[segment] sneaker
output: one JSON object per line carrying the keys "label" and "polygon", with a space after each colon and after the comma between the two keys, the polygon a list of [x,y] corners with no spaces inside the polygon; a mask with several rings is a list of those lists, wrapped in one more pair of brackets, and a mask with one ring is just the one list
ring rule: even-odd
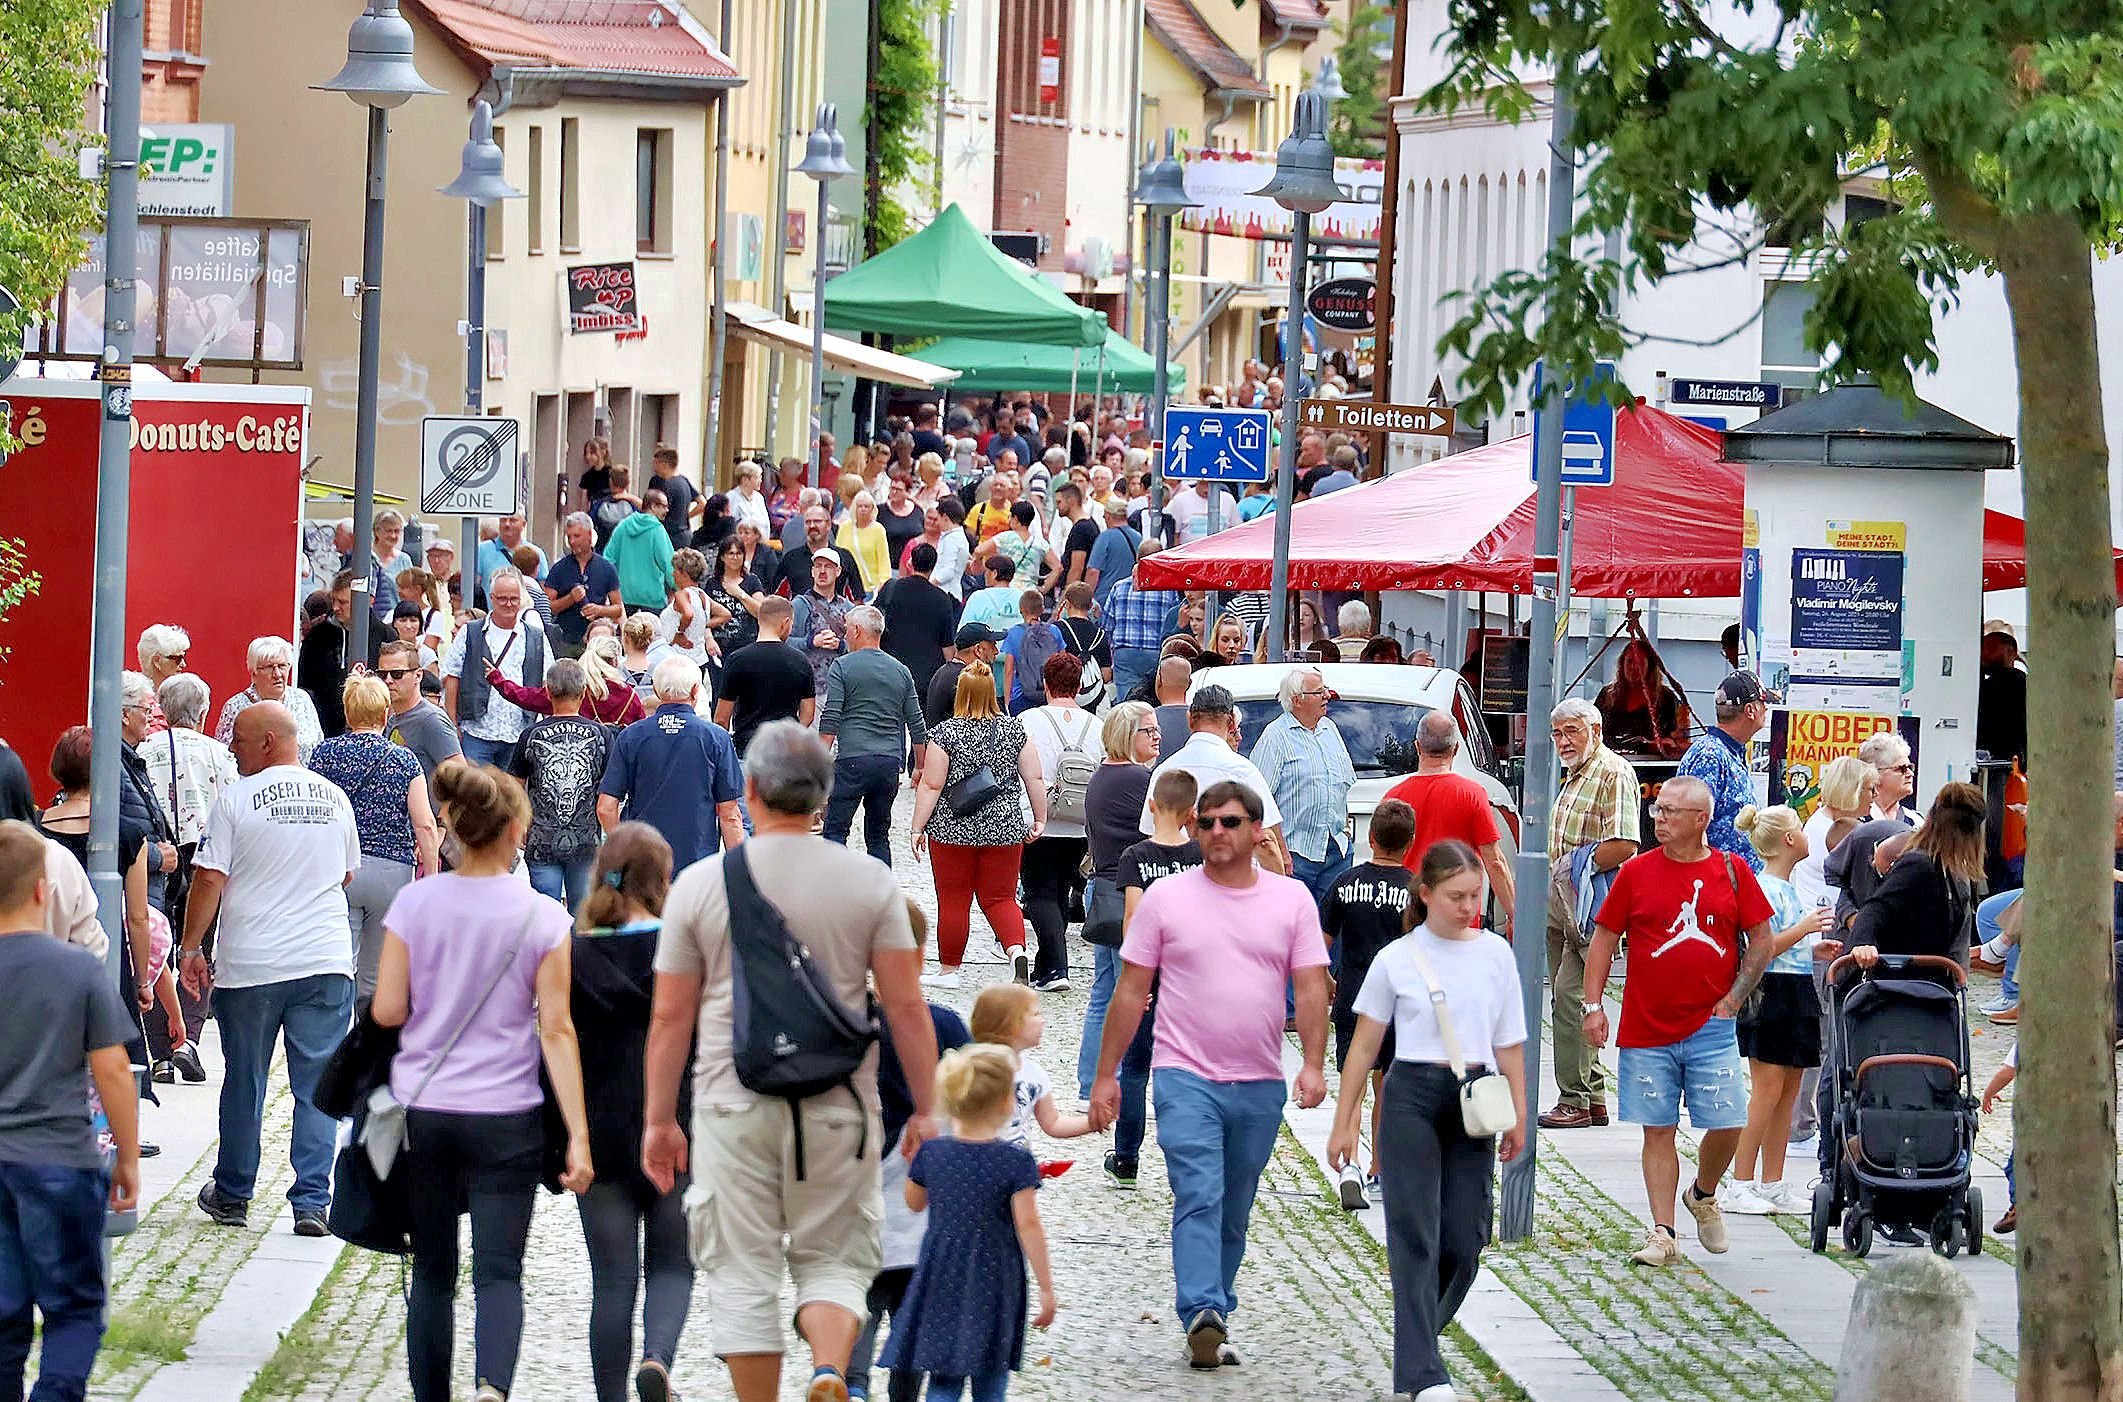
{"label": "sneaker", "polygon": [[175,1067],[169,1059],[155,1061],[150,1070],[151,1081],[160,1084],[173,1084],[177,1078]]}
{"label": "sneaker", "polygon": [[1977,944],[1970,949],[1969,967],[1972,972],[1977,972],[1993,976],[2002,976],[2005,971],[2005,959],[2001,956],[1994,957],[1990,952],[1988,944]]}
{"label": "sneaker", "polygon": [[1010,952],[1010,958],[1013,981],[1019,985],[1029,985],[1030,981],[1031,960],[1021,946]]}
{"label": "sneaker", "polygon": [[805,1396],[807,1402],[848,1402],[849,1392],[842,1374],[836,1369],[827,1365],[821,1365],[814,1373]]}
{"label": "sneaker", "polygon": [[1809,1164],[1818,1163],[1819,1145],[1819,1137],[1817,1131],[1803,1139],[1789,1140],[1786,1151],[1787,1171],[1794,1160]]}
{"label": "sneaker", "polygon": [[1784,1215],[1810,1217],[1812,1212],[1812,1193],[1810,1184],[1803,1184],[1798,1180],[1788,1178],[1764,1194],[1774,1205],[1777,1212]]}
{"label": "sneaker", "polygon": [[2009,1000],[2001,997],[1983,1005],[1981,1011],[1988,1020],[1994,1023],[2006,1025],[2016,1025],[2018,1018],[2019,1006],[2017,1000]]}
{"label": "sneaker", "polygon": [[1681,1195],[1683,1205],[1697,1223],[1699,1240],[1704,1249],[1713,1254],[1724,1254],[1729,1248],[1729,1234],[1716,1197],[1698,1197],[1693,1184],[1683,1187]]}
{"label": "sneaker", "polygon": [[481,1383],[474,1397],[474,1402],[507,1402],[507,1394],[497,1387],[488,1383]]}
{"label": "sneaker", "polygon": [[1382,1189],[1379,1174],[1374,1171],[1365,1178],[1365,1187],[1368,1194],[1375,1200],[1382,1201]]}
{"label": "sneaker", "polygon": [[925,987],[943,990],[957,990],[961,985],[961,975],[956,969],[931,973],[921,974],[920,983]]}
{"label": "sneaker", "polygon": [[1990,1230],[1993,1235],[2003,1235],[2012,1234],[2016,1231],[2017,1223],[2017,1205],[2008,1207],[1995,1223],[1991,1226]]}
{"label": "sneaker", "polygon": [[1433,1385],[1414,1394],[1414,1402],[1456,1402],[1458,1394],[1450,1383]]}
{"label": "sneaker", "polygon": [[138,1156],[142,1159],[151,1159],[159,1156],[162,1151],[160,1146],[151,1142],[141,1141],[138,1146]]}
{"label": "sneaker", "polygon": [[206,1072],[195,1047],[191,1043],[186,1044],[172,1049],[169,1060],[174,1066],[184,1082],[196,1084],[206,1081]]}
{"label": "sneaker", "polygon": [[674,1396],[671,1387],[669,1373],[664,1364],[654,1359],[645,1359],[639,1364],[634,1377],[635,1388],[639,1402],[673,1402]]}
{"label": "sneaker", "polygon": [[1052,976],[1035,982],[1031,986],[1037,991],[1043,993],[1069,992],[1071,988],[1071,982],[1066,974]]}
{"label": "sneaker", "polygon": [[1900,1247],[1922,1247],[1929,1244],[1928,1234],[1909,1224],[1899,1224],[1880,1225],[1877,1229],[1879,1237],[1889,1244]]}
{"label": "sneaker", "polygon": [[1717,1195],[1718,1206],[1722,1211],[1746,1216],[1767,1216],[1777,1211],[1776,1202],[1761,1191],[1752,1180],[1735,1179],[1722,1186]]}
{"label": "sneaker", "polygon": [[1367,1209],[1370,1205],[1363,1178],[1351,1164],[1340,1171],[1337,1186],[1339,1204],[1346,1211],[1354,1212]]}
{"label": "sneaker", "polygon": [[1205,1309],[1198,1312],[1190,1323],[1187,1334],[1187,1345],[1191,1367],[1206,1370],[1221,1366],[1223,1349],[1228,1337],[1226,1324],[1221,1314],[1213,1309]]}
{"label": "sneaker", "polygon": [[1649,1230],[1644,1244],[1630,1257],[1634,1262],[1650,1267],[1664,1267],[1678,1263],[1683,1259],[1674,1236],[1669,1230],[1655,1226]]}
{"label": "sneaker", "polygon": [[1132,1191],[1138,1189],[1138,1165],[1136,1160],[1124,1160],[1115,1152],[1109,1151],[1104,1158],[1103,1166],[1106,1179],[1111,1186],[1119,1190]]}
{"label": "sneaker", "polygon": [[197,1203],[204,1213],[219,1226],[246,1227],[248,1206],[246,1201],[224,1196],[211,1181],[202,1186],[197,1196]]}
{"label": "sneaker", "polygon": [[323,1211],[312,1209],[297,1209],[294,1213],[293,1231],[295,1236],[309,1238],[322,1238],[330,1235],[326,1215]]}

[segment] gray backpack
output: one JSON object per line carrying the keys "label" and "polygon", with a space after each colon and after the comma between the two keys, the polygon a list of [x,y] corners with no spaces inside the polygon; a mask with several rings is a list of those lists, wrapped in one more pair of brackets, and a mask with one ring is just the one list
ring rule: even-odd
{"label": "gray backpack", "polygon": [[[1047,818],[1050,823],[1057,821],[1079,824],[1086,822],[1088,788],[1100,765],[1100,759],[1081,750],[1064,735],[1052,710],[1042,710],[1042,717],[1053,733],[1060,750],[1054,769],[1047,782]],[[1082,733],[1087,736],[1100,729],[1094,719],[1087,716],[1090,721]]]}

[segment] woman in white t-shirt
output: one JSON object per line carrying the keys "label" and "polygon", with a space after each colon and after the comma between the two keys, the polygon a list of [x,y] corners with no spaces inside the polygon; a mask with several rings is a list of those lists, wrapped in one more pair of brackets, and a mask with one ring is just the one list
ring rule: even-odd
{"label": "woman in white t-shirt", "polygon": [[[1477,852],[1459,840],[1434,843],[1423,855],[1416,891],[1408,909],[1409,932],[1377,954],[1356,998],[1357,1028],[1342,1075],[1343,1085],[1365,1085],[1390,1020],[1396,1053],[1381,1096],[1379,1152],[1395,1317],[1393,1392],[1424,1402],[1447,1402],[1454,1396],[1437,1342],[1473,1283],[1493,1216],[1493,1162],[1514,1160],[1524,1143],[1526,1103],[1523,1056],[1526,1028],[1520,982],[1510,945],[1479,926],[1484,877]],[[1508,1081],[1518,1122],[1496,1140],[1470,1137],[1465,1131],[1452,1059],[1432,998],[1431,978],[1440,983],[1455,1042],[1466,1066],[1501,1073]],[[1338,1172],[1356,1157],[1362,1096],[1341,1098],[1328,1148],[1329,1162]]]}
{"label": "woman in white t-shirt", "polygon": [[1831,829],[1841,819],[1863,822],[1870,818],[1879,779],[1872,765],[1852,754],[1832,759],[1819,776],[1819,803],[1808,818],[1803,829],[1809,854],[1794,867],[1790,877],[1804,908],[1810,909],[1835,898],[1827,883],[1825,861],[1834,844],[1830,840]]}

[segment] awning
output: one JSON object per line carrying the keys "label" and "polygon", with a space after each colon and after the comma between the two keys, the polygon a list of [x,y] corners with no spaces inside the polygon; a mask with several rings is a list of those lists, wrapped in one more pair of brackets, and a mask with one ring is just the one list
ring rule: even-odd
{"label": "awning", "polygon": [[[911,357],[899,355],[828,333],[823,338],[824,359],[830,366],[865,378],[911,388],[932,389],[958,378],[958,371]],[[728,302],[725,307],[732,333],[776,350],[808,357],[812,350],[812,330],[774,315],[770,310],[747,302]]]}
{"label": "awning", "polygon": [[[1147,393],[1153,388],[1154,362],[1151,357],[1110,329],[1103,348],[1081,348],[947,336],[926,346],[923,355],[960,371],[959,389],[1065,393],[1075,387],[1092,394],[1115,391]],[[1185,367],[1174,363],[1168,365],[1169,388],[1182,390],[1186,383]]]}
{"label": "awning", "polygon": [[941,210],[927,227],[825,283],[826,325],[843,331],[883,333],[903,337],[969,336],[1095,348],[1105,337],[1105,322],[1097,313],[1074,302],[1027,267],[1004,254],[954,203]]}

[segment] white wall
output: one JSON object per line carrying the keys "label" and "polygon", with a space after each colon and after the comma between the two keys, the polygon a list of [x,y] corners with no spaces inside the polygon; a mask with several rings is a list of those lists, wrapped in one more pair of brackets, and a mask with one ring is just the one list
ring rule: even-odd
{"label": "white wall", "polygon": [[[1069,254],[1080,254],[1089,238],[1102,238],[1116,261],[1128,250],[1128,206],[1137,162],[1128,147],[1130,109],[1134,101],[1131,67],[1140,0],[1076,0],[1072,7],[1072,32],[1063,59],[1070,100],[1066,244]],[[1119,290],[1118,275],[1109,277],[1102,290]],[[1065,284],[1070,290],[1089,285],[1071,277]]]}
{"label": "white wall", "polygon": [[978,229],[990,229],[995,195],[995,145],[996,45],[1000,22],[1000,0],[952,0],[948,29],[948,42],[942,53],[945,80],[952,95],[945,117],[943,204],[958,203]]}

